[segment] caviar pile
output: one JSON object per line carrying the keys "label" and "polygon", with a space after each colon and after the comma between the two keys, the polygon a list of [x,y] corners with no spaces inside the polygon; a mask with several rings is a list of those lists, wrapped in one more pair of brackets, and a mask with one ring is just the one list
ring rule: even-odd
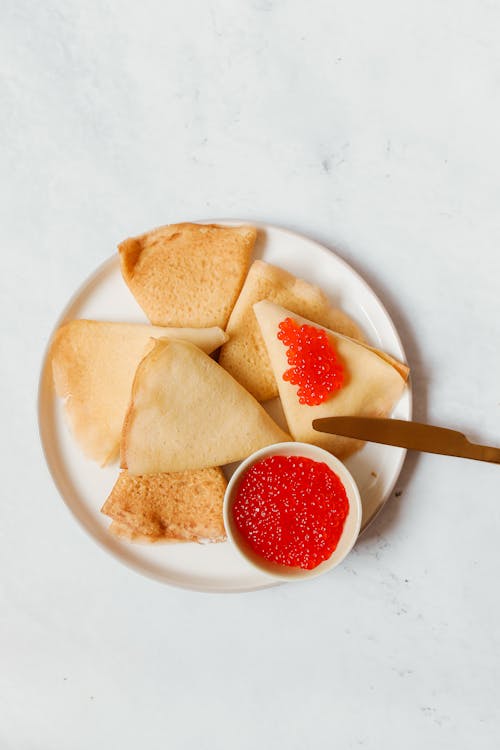
{"label": "caviar pile", "polygon": [[255,463],[244,475],[239,487],[233,508],[234,520],[239,531],[253,551],[270,561],[286,566],[312,569],[331,556],[339,541],[349,509],[349,502],[343,485],[337,475],[324,463],[299,456],[273,456]]}
{"label": "caviar pile", "polygon": [[287,318],[279,324],[278,338],[287,348],[287,359],[291,367],[283,373],[283,379],[299,387],[297,393],[300,403],[312,406],[321,404],[344,385],[344,369],[335,351],[324,330],[306,324],[299,326],[291,318]]}

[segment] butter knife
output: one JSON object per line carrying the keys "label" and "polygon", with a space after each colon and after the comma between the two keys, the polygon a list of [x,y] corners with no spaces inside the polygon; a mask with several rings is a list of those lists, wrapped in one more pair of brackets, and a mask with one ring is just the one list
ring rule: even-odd
{"label": "butter knife", "polygon": [[361,440],[395,446],[418,451],[472,459],[500,464],[500,448],[481,445],[470,442],[464,434],[450,429],[409,421],[393,419],[354,417],[340,417],[313,419],[313,428],[318,431]]}

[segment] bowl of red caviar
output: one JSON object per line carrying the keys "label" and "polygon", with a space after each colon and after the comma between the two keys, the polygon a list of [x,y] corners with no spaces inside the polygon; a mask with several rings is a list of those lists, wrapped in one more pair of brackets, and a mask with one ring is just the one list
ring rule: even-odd
{"label": "bowl of red caviar", "polygon": [[228,537],[239,552],[251,565],[275,579],[294,580],[315,577],[326,572],[342,562],[354,546],[361,527],[362,509],[360,495],[355,480],[342,462],[324,449],[306,443],[286,442],[264,448],[254,453],[239,465],[228,484],[224,500],[224,521]]}

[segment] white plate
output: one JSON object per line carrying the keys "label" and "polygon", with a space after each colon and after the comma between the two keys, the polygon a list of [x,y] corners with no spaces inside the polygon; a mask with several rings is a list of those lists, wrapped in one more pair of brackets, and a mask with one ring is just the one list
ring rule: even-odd
{"label": "white plate", "polygon": [[[62,497],[75,516],[94,539],[121,561],[143,574],[166,583],[200,591],[233,592],[258,589],[271,585],[268,578],[248,566],[228,543],[208,545],[187,544],[153,545],[134,545],[114,538],[106,531],[110,520],[98,512],[111,489],[119,472],[117,465],[101,468],[95,463],[84,458],[68,430],[60,402],[53,391],[50,364],[45,356],[40,379],[39,398],[39,424],[42,443],[48,465],[55,483]],[[370,343],[405,361],[405,355],[397,332],[386,310],[366,282],[349,266],[331,251],[306,237],[277,227],[258,224],[259,231],[255,255],[322,287],[334,304],[340,306],[360,324]],[[144,316],[122,279],[116,254],[103,264],[77,291],[57,322],[56,328],[68,319],[83,318],[133,322],[147,322]],[[369,444],[346,462],[359,487],[363,504],[363,529],[371,521],[390,495],[401,469],[405,454],[405,450],[374,444]],[[411,391],[407,388],[393,415],[401,419],[411,419]],[[235,224],[240,222],[217,222]]]}

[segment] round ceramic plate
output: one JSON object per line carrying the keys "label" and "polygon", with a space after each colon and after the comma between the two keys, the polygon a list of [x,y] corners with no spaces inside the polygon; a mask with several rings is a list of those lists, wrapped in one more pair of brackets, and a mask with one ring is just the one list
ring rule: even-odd
{"label": "round ceramic plate", "polygon": [[[141,573],[165,583],[200,591],[233,592],[258,589],[279,583],[249,567],[229,543],[206,545],[188,544],[139,545],[120,540],[108,534],[109,519],[99,512],[115,481],[119,470],[117,464],[103,468],[83,456],[67,428],[61,403],[53,391],[50,363],[45,356],[40,379],[39,400],[39,422],[41,438],[47,462],[56,486],[67,505],[93,539],[124,563]],[[405,355],[397,332],[387,312],[373,291],[359,275],[333,252],[306,237],[274,226],[257,225],[259,231],[254,256],[277,265],[298,276],[320,286],[327,293],[333,304],[342,308],[356,320],[364,332],[369,343],[405,362]],[[122,279],[117,254],[99,268],[77,291],[57,322],[56,328],[67,320],[78,318],[131,322],[148,322]],[[402,449],[374,444],[368,444],[346,462],[358,485],[363,503],[363,529],[371,521],[390,495],[401,469],[405,454]],[[399,419],[411,419],[411,394],[409,386],[392,414]],[[235,224],[245,222],[220,222]]]}

